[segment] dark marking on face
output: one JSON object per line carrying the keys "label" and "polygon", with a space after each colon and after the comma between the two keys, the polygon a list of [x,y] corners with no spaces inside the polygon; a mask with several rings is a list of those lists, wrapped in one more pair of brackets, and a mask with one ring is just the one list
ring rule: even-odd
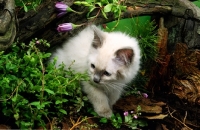
{"label": "dark marking on face", "polygon": [[94,71],[94,76],[93,80],[95,83],[99,83],[101,80],[101,78],[103,74],[104,70],[101,70],[97,68],[95,68]]}
{"label": "dark marking on face", "polygon": [[97,68],[95,68],[94,71],[94,76],[93,81],[96,83],[100,83],[101,79],[103,76],[107,76],[107,77],[111,76],[111,74],[105,70],[103,70],[105,69],[101,70]]}
{"label": "dark marking on face", "polygon": [[95,83],[99,83],[101,79],[100,75],[95,74],[93,80]]}
{"label": "dark marking on face", "polygon": [[126,48],[121,49],[117,50],[115,54],[116,54],[116,58],[117,60],[125,65],[127,65],[131,64],[133,56],[134,56],[134,53],[132,49]]}

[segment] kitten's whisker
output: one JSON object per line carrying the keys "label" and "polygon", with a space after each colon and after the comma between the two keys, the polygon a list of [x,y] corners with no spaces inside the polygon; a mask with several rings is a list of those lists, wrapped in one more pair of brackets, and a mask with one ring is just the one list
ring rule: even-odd
{"label": "kitten's whisker", "polygon": [[108,83],[103,84],[105,85],[108,91],[112,91],[108,88],[112,88],[113,90],[113,87]]}
{"label": "kitten's whisker", "polygon": [[114,85],[116,87],[120,88],[120,90],[121,90],[128,85],[120,83],[111,82],[110,84]]}
{"label": "kitten's whisker", "polygon": [[109,92],[110,91],[109,87],[104,83],[103,85],[105,86],[105,90],[106,88]]}
{"label": "kitten's whisker", "polygon": [[111,82],[114,84],[125,87],[129,85],[123,84],[125,83],[115,82]]}
{"label": "kitten's whisker", "polygon": [[123,88],[118,85],[111,83],[107,83],[107,84],[109,87],[118,91],[121,92],[122,89]]}
{"label": "kitten's whisker", "polygon": [[135,88],[131,85],[127,85],[126,89],[131,90],[133,90]]}

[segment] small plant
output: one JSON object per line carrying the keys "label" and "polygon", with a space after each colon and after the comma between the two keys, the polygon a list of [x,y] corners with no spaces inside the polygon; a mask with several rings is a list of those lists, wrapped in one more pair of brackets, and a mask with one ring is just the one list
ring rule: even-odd
{"label": "small plant", "polygon": [[83,1],[75,1],[74,4],[78,5],[82,5],[88,7],[89,9],[88,14],[87,12],[87,17],[90,18],[94,18],[98,16],[100,14],[98,13],[97,15],[90,17],[91,12],[92,12],[96,9],[100,10],[98,11],[100,12],[101,10],[101,12],[106,19],[108,19],[107,17],[107,13],[113,13],[115,18],[119,18],[121,14],[121,12],[126,10],[126,6],[124,5],[123,5],[122,1],[114,0],[95,0],[97,1],[89,0],[85,0]]}
{"label": "small plant", "polygon": [[[125,11],[127,7],[128,6],[125,6],[123,2],[125,1],[113,0],[95,0],[97,1],[89,0],[85,0],[81,1],[76,1],[73,3],[80,6],[81,5],[87,7],[88,7],[87,18],[90,19],[94,19],[98,17],[100,13],[101,12],[104,17],[104,18],[108,19],[107,14],[108,16],[108,12],[109,13],[113,14],[114,18],[117,19],[117,23],[116,24],[113,28],[112,30],[114,30],[114,29],[118,24],[120,19],[121,13]],[[91,14],[94,10],[98,10],[96,15],[92,16],[90,16]]]}
{"label": "small plant", "polygon": [[109,119],[105,118],[101,118],[100,121],[102,123],[106,123],[111,122],[112,125],[116,128],[121,128],[122,125],[124,125],[132,129],[138,129],[138,126],[141,127],[147,126],[147,123],[144,121],[137,118],[141,115],[140,110],[141,112],[141,108],[142,107],[138,106],[136,112],[132,111],[130,111],[130,113],[127,111],[124,112],[124,116],[121,116],[119,113],[113,114],[111,118]]}
{"label": "small plant", "polygon": [[138,106],[136,112],[132,111],[130,111],[130,114],[128,111],[124,112],[125,119],[124,120],[124,125],[125,125],[132,129],[138,129],[138,127],[142,127],[147,126],[147,123],[143,120],[138,119],[138,117],[141,115],[140,110],[141,112],[141,108],[142,107]]}
{"label": "small plant", "polygon": [[16,123],[20,129],[27,129],[36,128],[37,126],[41,126],[45,127],[46,122],[43,120],[48,120],[50,124],[53,117],[57,117],[61,120],[63,116],[79,112],[84,105],[84,101],[88,98],[82,95],[81,89],[79,81],[82,80],[87,80],[86,74],[75,73],[69,68],[68,70],[64,70],[64,65],[60,65],[59,69],[54,67],[56,60],[56,58],[53,63],[46,65],[43,63],[49,58],[51,54],[42,52],[37,48],[37,45],[41,45],[50,46],[45,40],[41,40],[33,39],[29,45],[21,44],[21,47],[17,46],[17,43],[13,44],[9,53],[3,52],[0,53],[0,79],[2,79],[0,83],[0,104],[4,115],[10,117],[14,117]]}

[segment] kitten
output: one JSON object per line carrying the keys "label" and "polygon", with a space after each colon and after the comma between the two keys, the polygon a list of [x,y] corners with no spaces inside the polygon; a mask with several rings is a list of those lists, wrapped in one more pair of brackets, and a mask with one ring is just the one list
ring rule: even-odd
{"label": "kitten", "polygon": [[51,59],[57,57],[56,68],[63,62],[66,66],[66,70],[71,64],[75,59],[75,63],[70,67],[77,72],[83,73],[87,71],[90,77],[90,81],[82,81],[83,90],[87,95],[89,100],[93,105],[94,109],[99,116],[110,118],[112,114],[112,107],[120,97],[127,83],[131,82],[136,75],[139,69],[140,65],[140,50],[137,39],[128,36],[120,32],[105,32],[96,27],[97,26],[92,25],[87,27],[76,36],[64,44],[62,48],[56,50],[53,54]]}

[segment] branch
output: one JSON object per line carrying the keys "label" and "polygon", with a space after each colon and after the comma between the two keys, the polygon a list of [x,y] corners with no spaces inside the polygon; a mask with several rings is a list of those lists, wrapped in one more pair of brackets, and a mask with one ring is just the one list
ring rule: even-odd
{"label": "branch", "polygon": [[[167,109],[168,107],[168,112],[170,116],[176,120],[183,125],[185,126],[183,127],[185,127],[189,130],[193,130],[185,124],[185,120],[184,118],[184,122],[181,121],[172,115],[176,110],[175,110],[172,112],[171,113],[168,106]],[[185,115],[185,118],[186,118],[187,115]]]}

